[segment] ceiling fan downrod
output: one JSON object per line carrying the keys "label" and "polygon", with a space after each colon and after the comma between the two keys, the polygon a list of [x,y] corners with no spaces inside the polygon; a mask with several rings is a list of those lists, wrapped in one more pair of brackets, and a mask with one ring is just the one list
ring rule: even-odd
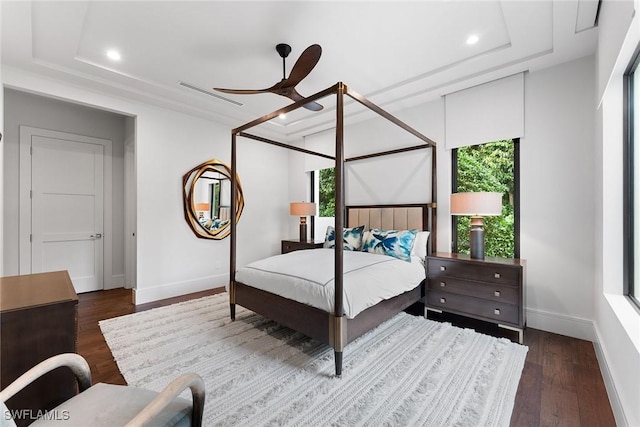
{"label": "ceiling fan downrod", "polygon": [[290,45],[282,43],[276,45],[276,50],[281,57],[282,58],[283,70],[283,80],[286,79],[286,73],[285,60],[288,56],[292,50]]}

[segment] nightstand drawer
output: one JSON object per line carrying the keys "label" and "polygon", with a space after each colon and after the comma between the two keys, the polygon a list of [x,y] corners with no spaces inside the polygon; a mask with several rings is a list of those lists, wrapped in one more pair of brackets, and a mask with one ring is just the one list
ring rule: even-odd
{"label": "nightstand drawer", "polygon": [[499,322],[520,326],[519,307],[515,305],[492,301],[451,293],[430,290],[427,295],[427,305],[433,307],[439,308],[443,310],[455,313],[457,312],[464,315],[488,319]]}
{"label": "nightstand drawer", "polygon": [[428,258],[428,275],[432,278],[438,278],[442,276],[454,277],[478,281],[516,286],[519,282],[520,269],[516,268],[511,268],[503,265],[497,264],[474,262],[464,262],[448,260],[436,258]]}
{"label": "nightstand drawer", "polygon": [[442,276],[435,278],[430,278],[428,282],[428,290],[453,293],[471,296],[488,300],[513,304],[519,304],[519,291],[518,287],[495,284],[475,282],[446,276]]}
{"label": "nightstand drawer", "polygon": [[281,253],[283,254],[294,251],[301,250],[321,248],[323,247],[323,242],[314,242],[312,241],[304,242],[292,240],[283,240],[281,243]]}

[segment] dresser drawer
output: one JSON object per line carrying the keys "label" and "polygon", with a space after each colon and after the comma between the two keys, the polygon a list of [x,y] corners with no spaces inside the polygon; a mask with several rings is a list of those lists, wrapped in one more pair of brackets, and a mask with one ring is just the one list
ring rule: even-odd
{"label": "dresser drawer", "polygon": [[520,268],[516,268],[498,264],[474,262],[464,262],[435,258],[428,258],[427,269],[428,277],[438,279],[443,276],[452,277],[499,284],[505,284],[515,286],[519,284],[520,278]]}
{"label": "dresser drawer", "polygon": [[508,324],[516,325],[520,326],[519,307],[516,305],[493,301],[486,300],[452,293],[430,290],[427,294],[427,305],[431,307],[435,307],[449,312],[462,314],[466,316],[473,316]]}
{"label": "dresser drawer", "polygon": [[475,282],[461,279],[444,276],[437,278],[430,278],[428,282],[428,290],[439,291],[471,296],[488,300],[513,304],[519,304],[519,288],[515,286]]}

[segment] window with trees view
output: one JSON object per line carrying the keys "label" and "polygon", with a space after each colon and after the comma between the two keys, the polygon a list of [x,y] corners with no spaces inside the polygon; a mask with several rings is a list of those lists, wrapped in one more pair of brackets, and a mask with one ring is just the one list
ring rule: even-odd
{"label": "window with trees view", "polygon": [[319,170],[319,217],[335,217],[335,168],[327,168]]}
{"label": "window with trees view", "polygon": [[637,144],[639,132],[635,130],[635,124],[640,122],[640,101],[640,84],[640,73],[638,69],[640,62],[640,55],[636,54],[632,61],[625,75],[625,122],[624,165],[623,169],[624,179],[623,218],[624,250],[624,294],[630,297],[633,302],[640,307],[640,269],[635,267],[640,259],[640,186],[636,177],[635,165],[640,164],[640,151]]}
{"label": "window with trees view", "polygon": [[[484,218],[485,242],[485,255],[509,258],[519,258],[519,205],[518,198],[519,184],[518,180],[519,160],[519,139],[493,142],[479,145],[463,147],[452,150],[453,192],[498,192],[503,194],[502,216],[490,216]],[[470,216],[453,216],[452,220],[453,232],[453,251],[459,253],[470,253]]]}

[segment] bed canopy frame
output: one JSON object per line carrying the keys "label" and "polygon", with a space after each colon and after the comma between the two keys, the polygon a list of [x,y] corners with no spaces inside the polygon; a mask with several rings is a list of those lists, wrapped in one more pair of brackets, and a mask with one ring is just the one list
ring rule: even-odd
{"label": "bed canopy frame", "polygon": [[[430,251],[435,253],[436,243],[436,143],[424,135],[354,91],[341,81],[331,87],[272,112],[232,130],[231,135],[231,171],[237,171],[237,138],[242,137],[335,161],[335,225],[336,233],[344,228],[347,216],[344,182],[345,163],[355,161],[405,152],[431,148],[431,203],[410,205],[424,207],[424,220],[425,230],[429,210]],[[334,313],[330,313],[236,282],[236,250],[237,246],[236,189],[238,185],[237,173],[231,173],[230,270],[230,284],[229,291],[231,320],[235,320],[235,307],[236,303],[305,334],[323,341],[334,349],[336,376],[341,376],[344,347],[355,338],[390,317],[389,312],[397,313],[424,296],[424,281],[414,290],[377,304],[385,312],[378,317],[373,307],[352,319],[345,318],[343,303],[343,239],[335,238]],[[335,157],[247,133],[249,129],[302,107],[306,104],[336,94]],[[344,155],[344,95],[356,101],[421,140],[422,144],[347,158]],[[357,322],[347,330],[347,321],[365,317],[364,322]]]}

